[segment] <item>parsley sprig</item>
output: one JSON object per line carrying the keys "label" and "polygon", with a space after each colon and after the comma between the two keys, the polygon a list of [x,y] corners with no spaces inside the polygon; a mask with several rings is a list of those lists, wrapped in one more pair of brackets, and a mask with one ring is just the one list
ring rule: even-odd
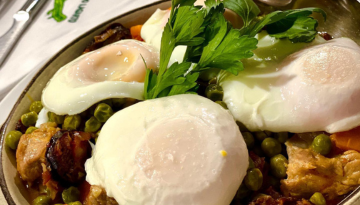
{"label": "parsley sprig", "polygon": [[[144,89],[144,95],[145,99],[150,99],[180,94],[191,93],[195,93],[198,86],[196,82],[200,72],[212,68],[218,68],[236,75],[244,68],[241,60],[253,56],[252,50],[256,49],[257,39],[253,37],[261,30],[265,28],[271,36],[278,38],[287,38],[294,42],[311,42],[315,37],[316,33],[317,21],[309,16],[314,12],[320,13],[325,17],[327,16],[323,10],[316,8],[312,8],[273,12],[261,18],[258,17],[260,11],[256,4],[251,0],[207,0],[205,3],[206,7],[194,6],[195,0],[172,0],[172,6],[169,20],[164,28],[161,41],[160,62],[158,73],[147,68]],[[236,13],[243,19],[244,25],[242,29],[234,29],[223,15],[225,8],[232,10]],[[169,66],[170,58],[176,46],[185,45],[187,49],[182,63],[174,63]]]}
{"label": "parsley sprig", "polygon": [[251,0],[224,0],[225,7],[232,10],[240,16],[243,20],[245,26],[241,29],[243,35],[255,36],[260,30],[264,29],[268,32],[270,36],[277,38],[287,38],[294,43],[299,42],[311,42],[315,37],[317,32],[316,29],[318,25],[318,21],[310,16],[313,12],[320,13],[326,21],[326,13],[322,9],[318,8],[309,8],[297,9],[282,11],[275,11],[266,15],[262,17],[257,17],[260,11],[256,4]]}
{"label": "parsley sprig", "polygon": [[[158,74],[151,70],[147,70],[145,81],[145,99],[149,99],[166,96],[185,93],[196,86],[195,82],[199,74],[193,74],[184,75],[191,66],[191,62],[184,62],[180,64],[175,63],[168,68],[171,55],[176,46],[182,45],[193,46],[198,46],[204,42],[204,38],[199,35],[204,32],[205,24],[204,24],[206,12],[199,7],[193,6],[194,0],[187,0],[178,1],[174,0],[172,3],[172,7],[169,22],[165,25],[161,41],[160,64]],[[182,2],[184,6],[179,6]]]}

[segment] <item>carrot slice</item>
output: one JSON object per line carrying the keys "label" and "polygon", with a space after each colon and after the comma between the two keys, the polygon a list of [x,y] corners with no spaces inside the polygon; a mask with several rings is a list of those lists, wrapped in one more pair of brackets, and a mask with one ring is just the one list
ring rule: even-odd
{"label": "carrot slice", "polygon": [[132,40],[133,39],[141,41],[145,41],[141,38],[141,31],[142,25],[135,25],[137,26],[133,26],[130,28],[130,32],[132,36]]}
{"label": "carrot slice", "polygon": [[346,150],[355,150],[360,152],[360,127],[358,127],[351,130],[343,132],[336,133],[332,135],[331,134],[331,139],[334,141],[336,146],[341,149]]}

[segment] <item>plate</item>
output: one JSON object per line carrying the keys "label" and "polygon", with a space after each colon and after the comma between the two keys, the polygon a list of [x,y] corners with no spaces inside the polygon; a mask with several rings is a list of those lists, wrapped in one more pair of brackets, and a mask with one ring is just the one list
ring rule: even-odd
{"label": "plate", "polygon": [[[48,81],[59,68],[81,55],[84,49],[92,40],[94,36],[98,34],[111,24],[116,23],[121,23],[126,27],[130,27],[134,25],[142,24],[154,13],[157,8],[166,9],[170,7],[171,3],[168,1],[161,1],[139,8],[107,21],[95,27],[70,43],[54,56],[40,69],[30,81],[14,105],[9,115],[0,130],[1,143],[0,146],[1,153],[0,158],[0,185],[5,198],[10,205],[22,205],[29,204],[27,193],[24,186],[16,180],[16,168],[15,153],[4,145],[4,140],[6,133],[13,129],[15,125],[22,113],[26,112],[31,103],[31,99],[40,99],[41,94]],[[5,106],[12,106],[9,100],[9,104],[5,104]],[[24,81],[21,83],[26,83],[29,81]]]}
{"label": "plate", "polygon": [[0,108],[2,115],[0,115],[0,127],[6,121],[7,117],[10,113],[12,109],[18,98],[24,90],[28,84],[35,75],[37,72],[37,70],[33,70],[35,71],[32,71],[21,80],[0,102]]}
{"label": "plate", "polygon": [[[29,83],[16,102],[5,122],[0,130],[1,143],[0,148],[1,153],[0,158],[0,184],[4,195],[9,205],[18,205],[29,204],[27,193],[24,186],[16,180],[16,167],[15,154],[4,145],[4,140],[6,133],[13,129],[20,116],[27,111],[32,99],[40,99],[42,91],[48,81],[59,68],[74,59],[81,54],[84,48],[91,42],[93,37],[99,33],[112,23],[121,23],[127,27],[139,24],[143,24],[157,8],[166,9],[172,5],[169,1],[162,1],[137,9],[105,22],[85,33],[64,48],[52,58],[36,73],[34,77],[30,75],[22,81],[22,85]],[[325,24],[319,15],[314,17],[319,18],[319,31],[326,31],[335,37],[347,36],[351,38],[360,44],[360,17],[360,3],[354,0],[320,0],[316,1],[310,0],[297,0],[285,7],[279,8],[271,7],[261,4],[260,5],[262,11],[270,11],[280,9],[284,9],[308,7],[319,7],[324,9],[328,14],[328,18]],[[360,204],[360,188],[358,188],[339,204],[344,205],[356,205]],[[13,106],[11,100],[7,101],[9,97],[5,99],[7,103],[2,103],[1,106]],[[15,98],[22,86],[18,86],[16,91],[12,92]]]}

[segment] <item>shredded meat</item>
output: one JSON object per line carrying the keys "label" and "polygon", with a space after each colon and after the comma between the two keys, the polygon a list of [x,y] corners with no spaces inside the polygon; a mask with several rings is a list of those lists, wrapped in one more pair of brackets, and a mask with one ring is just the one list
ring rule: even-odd
{"label": "shredded meat", "polygon": [[114,198],[110,197],[107,196],[105,189],[102,188],[102,187],[94,185],[93,184],[90,188],[89,194],[87,196],[84,202],[84,205],[118,205],[118,204]]}
{"label": "shredded meat", "polygon": [[294,197],[285,197],[271,187],[269,187],[264,193],[266,194],[259,195],[261,196],[255,198],[254,200],[249,203],[249,205],[312,205],[308,200],[296,198]]}
{"label": "shredded meat", "polygon": [[25,134],[21,136],[18,147],[16,153],[17,169],[22,179],[30,183],[41,177],[42,172],[42,168],[41,163],[44,163],[46,161],[45,156],[47,145],[51,138],[59,129],[55,123],[49,122],[50,123],[45,123],[38,129],[34,131],[30,134]]}
{"label": "shredded meat", "polygon": [[340,155],[332,158],[328,158],[314,152],[308,148],[301,148],[296,146],[296,143],[289,141],[287,143],[287,150],[289,158],[289,163],[287,172],[288,178],[281,182],[281,188],[286,196],[309,197],[316,192],[320,192],[328,199],[333,199],[338,196],[343,195],[355,189],[360,183],[360,153],[352,150],[347,151]]}
{"label": "shredded meat", "polygon": [[288,198],[282,197],[284,198],[275,199],[270,196],[266,195],[264,195],[249,203],[249,205],[313,205],[308,201],[304,199],[298,200],[297,200],[293,198]]}
{"label": "shredded meat", "polygon": [[252,160],[253,160],[254,164],[255,167],[258,168],[264,175],[265,163],[265,159],[264,157],[260,157],[257,155],[252,151],[250,151],[249,155]]}
{"label": "shredded meat", "polygon": [[118,23],[115,23],[106,28],[106,30],[99,34],[100,35],[95,36],[93,42],[88,46],[86,48],[83,53],[91,52],[92,51],[120,40],[127,39],[131,39],[132,37],[129,29]]}

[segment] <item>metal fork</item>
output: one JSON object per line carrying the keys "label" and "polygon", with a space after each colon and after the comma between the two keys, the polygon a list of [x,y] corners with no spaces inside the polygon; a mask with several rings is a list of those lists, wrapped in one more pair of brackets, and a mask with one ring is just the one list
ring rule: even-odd
{"label": "metal fork", "polygon": [[4,35],[0,37],[0,69],[5,60],[26,28],[31,22],[33,18],[38,12],[40,9],[48,0],[28,0],[18,12],[14,14],[13,19],[13,23],[11,27]]}

